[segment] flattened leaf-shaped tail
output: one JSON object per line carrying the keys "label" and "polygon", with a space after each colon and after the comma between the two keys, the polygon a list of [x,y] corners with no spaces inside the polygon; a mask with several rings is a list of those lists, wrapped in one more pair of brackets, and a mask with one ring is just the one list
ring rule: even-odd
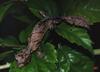
{"label": "flattened leaf-shaped tail", "polygon": [[89,25],[90,25],[88,21],[86,21],[84,17],[78,16],[65,16],[61,17],[63,19],[61,20],[65,20],[64,21],[77,26],[84,27],[89,29]]}

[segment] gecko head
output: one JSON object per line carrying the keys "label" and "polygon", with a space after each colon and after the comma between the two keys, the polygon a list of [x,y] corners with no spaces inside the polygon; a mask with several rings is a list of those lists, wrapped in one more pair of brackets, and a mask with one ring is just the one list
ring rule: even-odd
{"label": "gecko head", "polygon": [[30,54],[27,54],[27,52],[22,51],[20,52],[19,53],[15,55],[15,57],[17,64],[18,67],[22,67],[26,65],[30,60],[31,56],[30,58]]}

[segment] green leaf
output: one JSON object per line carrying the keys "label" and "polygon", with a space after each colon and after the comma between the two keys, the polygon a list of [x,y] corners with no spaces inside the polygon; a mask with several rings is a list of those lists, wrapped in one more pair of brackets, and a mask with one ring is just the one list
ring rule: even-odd
{"label": "green leaf", "polygon": [[59,8],[59,10],[62,16],[66,16],[71,14],[69,13],[74,11],[72,10],[75,9],[75,3],[78,1],[74,0],[76,1],[72,0],[59,0],[58,4]]}
{"label": "green leaf", "polygon": [[29,25],[26,29],[21,31],[19,35],[19,39],[21,43],[23,43],[27,42],[29,35],[31,35],[31,33],[33,26],[31,25]]}
{"label": "green leaf", "polygon": [[21,43],[25,43],[27,40],[26,32],[24,31],[25,30],[21,31],[19,35],[19,39]]}
{"label": "green leaf", "polygon": [[[13,62],[12,62],[9,72],[54,72],[55,66],[55,64],[50,63],[46,62],[43,60],[38,58],[34,55],[32,55],[32,59],[30,63],[27,65],[21,68],[20,68],[17,66],[15,61]],[[52,67],[51,68],[51,66],[52,66]]]}
{"label": "green leaf", "polygon": [[6,47],[4,46],[9,47],[15,47],[19,46],[19,43],[15,37],[10,36],[6,38],[0,38],[0,46],[3,46]]}
{"label": "green leaf", "polygon": [[[37,55],[33,54],[32,53],[32,58],[29,64],[21,68],[20,68],[17,66],[15,61],[13,62],[12,63],[10,69],[10,71],[8,72],[55,72],[56,67],[56,63],[55,65],[57,59],[56,55],[58,54],[56,53],[53,45],[49,43],[47,43],[45,44],[41,47],[42,50],[45,55],[45,57],[43,58],[38,58]],[[46,51],[46,52],[45,53],[45,51]],[[45,58],[46,57],[48,58]],[[47,60],[48,60],[48,61],[47,62]]]}
{"label": "green leaf", "polygon": [[94,55],[100,55],[100,48],[95,49],[92,51],[94,51]]}
{"label": "green leaf", "polygon": [[34,15],[40,19],[42,19],[43,18],[41,14],[40,16],[40,11],[36,9],[30,7],[29,9],[32,13]]}
{"label": "green leaf", "polygon": [[93,50],[92,45],[92,41],[91,41],[89,36],[88,35],[87,31],[85,29],[73,27],[63,23],[64,24],[59,25],[56,30],[57,33],[61,36],[68,40],[72,43],[75,43],[87,49],[91,52],[92,52],[92,48]]}
{"label": "green leaf", "polygon": [[4,4],[0,5],[0,22],[1,22],[8,10],[12,5],[12,4],[7,2],[7,4]]}
{"label": "green leaf", "polygon": [[14,52],[12,51],[5,51],[7,52],[0,53],[0,60],[2,60],[8,56],[10,56],[8,55]]}
{"label": "green leaf", "polygon": [[[93,70],[93,63],[88,57],[83,55],[83,54],[77,52],[66,46],[59,46],[57,50],[57,57],[58,61],[57,59],[56,64],[52,62],[48,62],[44,59],[39,58],[34,54],[33,53],[32,58],[29,64],[24,66],[24,67],[21,68],[17,67],[15,60],[14,62],[12,62],[9,72],[81,72],[79,71],[84,72],[93,72],[92,68]],[[48,45],[48,44],[49,43],[45,44]]]}
{"label": "green leaf", "polygon": [[29,8],[35,16],[39,17],[40,18],[42,17],[39,15],[39,11],[47,11],[45,12],[49,15],[48,16],[58,15],[57,7],[55,1],[51,0],[44,0],[40,1],[34,0],[29,0],[27,3],[29,7]]}
{"label": "green leaf", "polygon": [[29,16],[20,16],[16,15],[15,18],[19,20],[28,24],[31,24],[33,22],[27,17]]}
{"label": "green leaf", "polygon": [[74,1],[72,4],[72,6],[74,6],[73,10],[69,13],[71,15],[82,16],[86,18],[86,19],[92,23],[96,22],[100,22],[100,13],[99,15],[100,11],[100,3],[99,5],[100,1],[100,0],[76,0],[78,1]]}
{"label": "green leaf", "polygon": [[92,23],[96,22],[100,22],[100,14],[99,16],[100,10],[100,3],[99,5],[100,1],[100,0],[61,0],[59,4],[60,4],[60,10],[62,14],[60,15],[64,15],[75,16],[81,16],[85,17],[88,21]]}
{"label": "green leaf", "polygon": [[57,66],[58,66],[57,70],[60,70],[57,72],[93,72],[93,63],[91,59],[86,56],[85,56],[82,54],[78,52],[77,52],[70,48],[66,46],[59,46],[58,49],[58,62]]}
{"label": "green leaf", "polygon": [[57,53],[55,48],[52,44],[48,43],[47,43],[43,45],[41,49],[42,49],[44,56],[44,60],[46,60],[48,62],[52,63],[56,63],[57,61]]}
{"label": "green leaf", "polygon": [[53,0],[43,0],[44,9],[47,13],[49,16],[58,16],[59,12],[57,9],[57,6],[55,1]]}

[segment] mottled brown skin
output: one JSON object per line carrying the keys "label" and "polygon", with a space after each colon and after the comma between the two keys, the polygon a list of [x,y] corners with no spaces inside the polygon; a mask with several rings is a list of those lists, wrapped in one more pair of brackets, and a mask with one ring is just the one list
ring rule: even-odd
{"label": "mottled brown skin", "polygon": [[36,50],[39,46],[42,39],[43,39],[44,35],[47,31],[49,28],[49,26],[48,25],[53,23],[51,22],[53,21],[49,20],[47,21],[42,24],[37,24],[34,28],[32,32],[32,35],[28,43],[28,48],[31,48],[32,52]]}
{"label": "mottled brown skin", "polygon": [[[33,29],[31,34],[31,37],[28,39],[28,45],[27,48],[24,49],[21,51],[18,54],[15,55],[15,57],[17,61],[17,64],[20,67],[24,66],[26,64],[29,62],[31,54],[33,51],[35,51],[39,46],[41,42],[41,41],[43,38],[45,33],[46,33],[49,28],[53,26],[49,24],[52,24],[53,22],[52,20],[47,20],[47,21],[45,21],[45,22],[43,21],[43,22],[41,21],[38,24],[36,24],[36,26]],[[50,25],[50,26],[49,26]]]}
{"label": "mottled brown skin", "polygon": [[31,53],[29,49],[27,48],[26,48],[22,50],[16,55],[15,56],[15,57],[17,61],[17,65],[20,67],[24,66],[26,64],[30,61],[31,55]]}
{"label": "mottled brown skin", "polygon": [[85,17],[75,16],[66,16],[68,17],[65,16],[61,18],[63,19],[61,20],[63,20],[68,23],[78,26],[88,28],[90,27],[88,25],[90,24],[83,18]]}
{"label": "mottled brown skin", "polygon": [[85,28],[89,28],[87,20],[86,22],[83,17],[73,16],[66,16],[68,17],[64,16],[62,17],[56,17],[52,18],[54,17],[50,18],[47,18],[40,21],[36,24],[32,31],[31,35],[28,39],[28,44],[26,48],[22,50],[17,54],[15,56],[17,63],[18,66],[21,67],[26,65],[24,64],[27,64],[30,60],[32,52],[36,51],[38,47],[39,47],[42,40],[44,36],[47,31],[47,30],[52,28],[59,23],[64,21],[65,22],[78,26],[85,27]]}

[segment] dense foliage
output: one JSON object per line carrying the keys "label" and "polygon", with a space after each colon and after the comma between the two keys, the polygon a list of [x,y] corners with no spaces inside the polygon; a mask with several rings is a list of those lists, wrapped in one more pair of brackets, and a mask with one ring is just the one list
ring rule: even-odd
{"label": "dense foliage", "polygon": [[[93,60],[84,54],[74,49],[75,48],[59,41],[57,43],[56,41],[60,39],[58,38],[59,39],[53,38],[54,39],[48,37],[55,33],[56,34],[62,38],[67,42],[68,41],[72,45],[74,44],[86,50],[92,54],[93,52],[92,42],[89,36],[86,28],[79,27],[72,25],[64,23],[63,22],[56,27],[56,28],[52,30],[52,29],[48,31],[43,39],[39,49],[42,53],[44,56],[41,58],[39,58],[35,52],[32,54],[32,58],[28,65],[23,66],[25,67],[19,68],[16,64],[16,63],[14,55],[20,50],[26,47],[27,45],[27,39],[28,37],[31,33],[32,29],[36,23],[42,19],[43,19],[43,17],[40,13],[40,11],[44,11],[46,14],[47,15],[51,17],[58,16],[82,16],[91,24],[89,25],[93,25],[94,22],[96,22],[100,21],[100,1],[98,0],[38,0],[18,0],[20,1],[14,0],[10,0],[3,2],[0,6],[0,23],[1,23],[5,16],[9,13],[13,13],[15,19],[16,19],[20,22],[26,23],[27,25],[28,26],[24,29],[22,29],[17,37],[11,36],[4,38],[0,38],[0,46],[3,47],[8,47],[10,48],[9,51],[2,53],[0,53],[0,60],[3,60],[7,58],[8,57],[10,57],[11,60],[8,61],[12,63],[11,64],[9,72],[93,72]],[[19,11],[18,6],[22,7],[22,11]],[[29,15],[27,14],[23,14],[24,11],[28,11]],[[23,10],[24,7],[25,10]],[[31,16],[31,17],[29,16],[30,14]]]}

